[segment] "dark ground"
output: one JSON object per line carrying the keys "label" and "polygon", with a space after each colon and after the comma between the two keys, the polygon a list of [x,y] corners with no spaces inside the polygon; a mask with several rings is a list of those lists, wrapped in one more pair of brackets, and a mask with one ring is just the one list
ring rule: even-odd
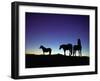
{"label": "dark ground", "polygon": [[82,57],[76,56],[65,56],[60,54],[52,55],[38,55],[30,54],[26,54],[25,59],[25,64],[26,62],[25,66],[26,68],[30,68],[43,67],[49,67],[64,66],[74,66],[85,65],[89,65],[89,57],[83,56]]}

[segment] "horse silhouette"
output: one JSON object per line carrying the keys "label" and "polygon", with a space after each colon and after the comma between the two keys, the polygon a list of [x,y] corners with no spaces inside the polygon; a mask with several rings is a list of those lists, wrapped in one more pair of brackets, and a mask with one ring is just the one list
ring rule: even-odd
{"label": "horse silhouette", "polygon": [[77,45],[74,45],[73,48],[73,56],[76,56],[76,51],[78,51],[80,57],[81,55],[82,57],[82,52],[81,54],[82,49],[81,40],[79,38],[77,41]]}
{"label": "horse silhouette", "polygon": [[42,45],[41,44],[40,49],[44,50],[43,51],[43,54],[45,54],[45,52],[49,52],[49,55],[51,55],[51,53],[52,49],[50,48],[46,48]]}
{"label": "horse silhouette", "polygon": [[60,48],[58,49],[63,49],[64,51],[64,55],[66,55],[66,50],[69,50],[69,54],[71,57],[72,53],[72,44],[68,43],[70,44],[64,44],[60,45]]}

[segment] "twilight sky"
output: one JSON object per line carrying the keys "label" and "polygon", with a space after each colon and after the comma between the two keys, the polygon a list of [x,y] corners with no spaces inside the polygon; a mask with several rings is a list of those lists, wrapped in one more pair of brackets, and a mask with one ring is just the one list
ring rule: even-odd
{"label": "twilight sky", "polygon": [[42,45],[48,48],[52,48],[52,53],[50,54],[55,54],[59,53],[63,54],[63,49],[59,50],[59,46],[62,44],[66,44],[71,43],[74,45],[77,44],[77,39],[79,38],[81,39],[82,47],[82,54],[88,56],[89,56],[89,16],[83,15],[79,15],[63,14],[55,14],[39,13],[32,13],[26,12],[25,16],[26,18],[26,28],[25,37],[26,35],[25,40],[25,53],[28,54],[42,54],[42,49],[39,49],[40,45]]}

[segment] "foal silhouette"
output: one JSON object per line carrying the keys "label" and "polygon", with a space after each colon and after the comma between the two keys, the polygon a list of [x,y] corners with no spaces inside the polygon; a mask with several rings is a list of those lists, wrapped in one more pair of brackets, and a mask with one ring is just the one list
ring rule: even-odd
{"label": "foal silhouette", "polygon": [[45,52],[49,52],[49,55],[51,55],[52,49],[50,48],[46,48],[42,45],[41,44],[40,49],[42,49],[43,53],[44,56]]}
{"label": "foal silhouette", "polygon": [[64,51],[64,55],[66,55],[66,50],[69,50],[69,54],[71,57],[72,53],[72,44],[68,43],[70,44],[64,44],[60,45],[60,48],[58,49],[63,49]]}
{"label": "foal silhouette", "polygon": [[81,55],[82,57],[82,52],[81,54],[82,49],[81,40],[79,38],[77,41],[77,45],[74,45],[73,48],[73,56],[76,56],[76,51],[78,51],[80,57]]}

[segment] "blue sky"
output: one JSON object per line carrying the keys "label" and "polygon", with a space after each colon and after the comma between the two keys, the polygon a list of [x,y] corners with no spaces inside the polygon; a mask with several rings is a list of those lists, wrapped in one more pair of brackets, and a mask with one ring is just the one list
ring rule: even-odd
{"label": "blue sky", "polygon": [[29,13],[29,12],[25,14],[26,19],[25,23],[26,22],[25,43],[25,50],[26,54],[42,54],[42,50],[38,48],[41,46],[39,45],[43,45],[48,48],[52,48],[52,54],[56,54],[59,53],[63,54],[63,50],[59,50],[59,46],[62,44],[66,44],[70,43],[74,45],[77,44],[77,39],[79,38],[81,39],[82,47],[82,54],[88,56],[89,56],[89,16],[87,15],[79,15],[63,14],[55,14],[39,13]]}

